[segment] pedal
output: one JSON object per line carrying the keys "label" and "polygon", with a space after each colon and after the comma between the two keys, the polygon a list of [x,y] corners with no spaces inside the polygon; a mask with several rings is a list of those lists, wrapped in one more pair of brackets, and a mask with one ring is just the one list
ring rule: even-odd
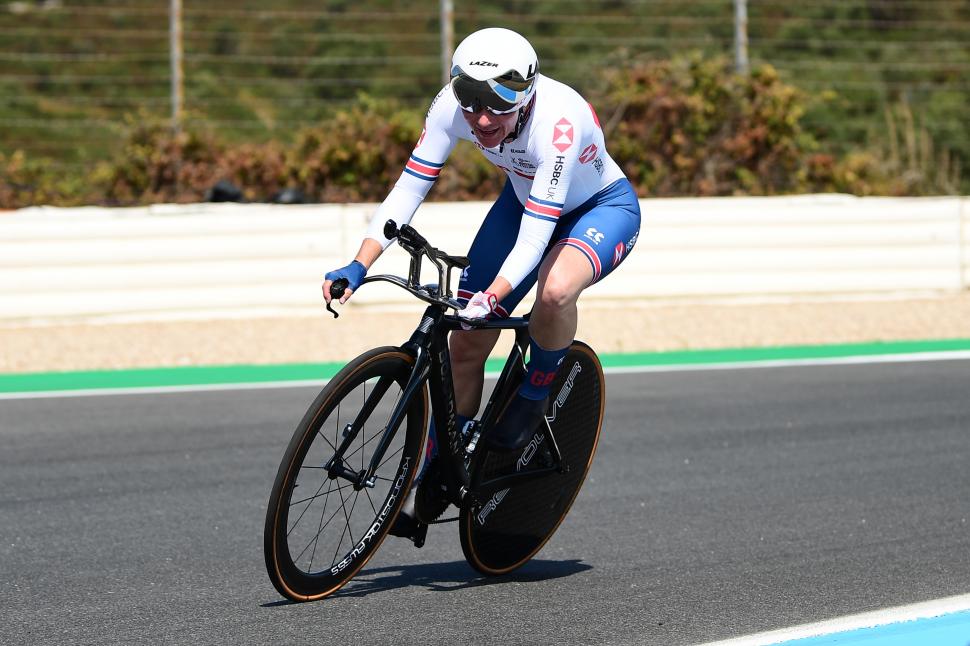
{"label": "pedal", "polygon": [[409,515],[404,513],[399,513],[388,533],[394,536],[409,539],[418,549],[424,545],[428,529],[428,525]]}
{"label": "pedal", "polygon": [[415,515],[417,522],[426,524],[434,522],[447,510],[451,503],[447,497],[447,489],[442,481],[438,460],[434,460],[429,467],[421,482],[417,485],[416,494],[414,501]]}
{"label": "pedal", "polygon": [[428,529],[428,525],[424,523],[418,522],[414,532],[410,538],[416,548],[422,548],[425,542]]}

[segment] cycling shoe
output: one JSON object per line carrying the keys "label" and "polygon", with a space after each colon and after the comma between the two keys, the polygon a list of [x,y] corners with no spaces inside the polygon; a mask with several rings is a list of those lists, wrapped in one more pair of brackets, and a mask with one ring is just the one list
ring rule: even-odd
{"label": "cycling shoe", "polygon": [[486,446],[493,451],[502,452],[514,451],[522,448],[529,444],[543,420],[549,399],[548,397],[538,400],[532,400],[516,394],[507,406],[492,429],[485,437]]}

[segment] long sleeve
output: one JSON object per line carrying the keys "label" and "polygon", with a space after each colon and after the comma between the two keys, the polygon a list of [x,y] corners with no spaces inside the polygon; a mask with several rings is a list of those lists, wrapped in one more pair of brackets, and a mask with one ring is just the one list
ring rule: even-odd
{"label": "long sleeve", "polygon": [[456,112],[456,102],[451,95],[450,86],[445,86],[433,101],[427,115],[423,131],[400,177],[371,220],[366,236],[379,242],[385,248],[392,242],[383,236],[383,228],[386,221],[391,218],[399,225],[409,223],[437,179],[444,164],[457,142],[456,129],[456,119],[462,119]]}
{"label": "long sleeve", "polygon": [[538,264],[551,238],[564,207],[574,169],[579,163],[576,141],[580,141],[580,133],[575,132],[574,123],[580,121],[574,117],[571,121],[564,116],[558,122],[550,124],[548,136],[543,133],[544,146],[538,151],[540,160],[524,210],[516,242],[499,271],[499,275],[504,278],[515,288]]}

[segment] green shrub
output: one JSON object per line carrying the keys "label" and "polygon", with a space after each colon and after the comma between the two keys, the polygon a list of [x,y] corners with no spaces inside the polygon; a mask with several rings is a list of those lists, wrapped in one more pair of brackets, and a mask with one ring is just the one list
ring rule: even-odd
{"label": "green shrub", "polygon": [[314,128],[306,129],[299,133],[295,146],[288,156],[287,165],[290,180],[314,200],[322,202],[381,201],[399,176],[421,132],[421,123],[417,114],[399,109],[391,102],[377,102],[362,96],[359,104],[347,110],[337,112],[331,120]]}
{"label": "green shrub", "polygon": [[12,209],[36,205],[54,205],[69,206],[90,203],[98,198],[91,190],[88,183],[83,175],[62,172],[49,160],[28,159],[22,151],[15,151],[7,156],[0,151],[0,209]]}
{"label": "green shrub", "polygon": [[103,187],[104,201],[109,204],[118,204],[197,201],[201,199],[207,187],[216,181],[216,163],[223,150],[212,136],[192,131],[173,132],[168,126],[156,120],[130,118],[130,133],[119,155],[109,164],[103,165],[96,171],[95,183]]}
{"label": "green shrub", "polygon": [[281,190],[293,184],[287,164],[287,154],[285,148],[278,142],[273,141],[263,144],[243,144],[226,149],[217,161],[217,175],[219,179],[226,179],[242,189],[244,198],[248,201],[265,201]]}
{"label": "green shrub", "polygon": [[220,180],[228,180],[243,190],[244,198],[248,200],[264,200],[285,185],[287,177],[285,153],[281,145],[275,142],[260,145],[245,144],[229,148],[217,140],[211,133],[185,129],[175,134],[168,124],[155,120],[142,119],[131,125],[130,134],[118,156],[111,162],[100,166],[92,176],[93,183],[102,189],[102,200],[108,204],[145,204],[163,202],[197,202],[203,200],[207,190]]}
{"label": "green shrub", "polygon": [[756,68],[749,77],[733,74],[727,58],[703,59],[697,54],[668,60],[640,61],[616,69],[609,75],[601,112],[614,115],[607,124],[608,149],[643,195],[665,196],[686,195],[774,194],[797,190],[797,171],[804,154],[814,146],[813,139],[798,126],[804,98],[796,89],[781,82],[773,67]]}
{"label": "green shrub", "polygon": [[803,170],[804,183],[814,191],[848,193],[862,196],[871,195],[905,196],[955,194],[960,192],[960,161],[945,148],[938,151],[929,132],[916,123],[907,105],[900,104],[887,109],[885,135],[870,149],[851,149],[840,157],[826,153],[816,153],[806,157]]}
{"label": "green shrub", "polygon": [[[167,124],[146,118],[133,119],[130,134],[117,158],[95,171],[92,181],[101,188],[104,203],[117,204],[202,201],[207,189],[221,179],[240,187],[246,200],[266,200],[285,186],[301,189],[310,201],[332,203],[382,200],[399,177],[422,130],[421,114],[401,109],[393,102],[376,101],[362,95],[357,105],[335,113],[326,123],[297,132],[295,143],[287,149],[278,142],[226,146],[209,133],[187,130],[175,134]],[[429,199],[482,199],[497,195],[505,178],[472,146],[457,146]]]}
{"label": "green shrub", "polygon": [[[339,111],[325,124],[299,132],[295,146],[287,157],[287,175],[290,184],[301,189],[314,201],[324,202],[382,201],[399,177],[422,131],[423,116],[411,110],[402,110],[395,102],[377,101],[362,95],[358,104],[349,110]],[[497,196],[504,182],[504,175],[488,162],[474,146],[458,144],[428,198],[446,200],[484,199]]]}
{"label": "green shrub", "polygon": [[[643,196],[762,195],[803,192],[841,192],[862,195],[915,195],[959,192],[959,162],[945,149],[935,149],[933,138],[903,103],[886,112],[886,134],[869,148],[838,146],[801,123],[806,108],[835,99],[829,92],[811,98],[783,82],[771,66],[758,67],[748,76],[736,75],[725,58],[705,59],[695,54],[668,60],[633,60],[609,67],[599,92],[590,97],[602,117],[610,152]],[[129,117],[128,136],[116,157],[82,173],[61,173],[48,161],[27,159],[21,152],[0,157],[0,209],[39,204],[138,204],[200,201],[215,183],[225,179],[241,188],[246,200],[265,200],[286,186],[300,189],[310,200],[333,203],[382,200],[399,177],[423,126],[423,115],[391,101],[379,101],[360,94],[355,105],[335,112],[317,126],[299,131],[290,146],[277,141],[229,145],[209,131],[190,128],[174,133],[167,123],[142,114]],[[497,195],[506,179],[474,146],[463,142],[456,147],[428,199],[436,200],[491,199]]]}

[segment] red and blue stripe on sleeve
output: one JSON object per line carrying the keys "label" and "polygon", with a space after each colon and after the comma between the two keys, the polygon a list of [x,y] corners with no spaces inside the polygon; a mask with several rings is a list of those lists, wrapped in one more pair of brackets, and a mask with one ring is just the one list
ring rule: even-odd
{"label": "red and blue stripe on sleeve", "polygon": [[525,206],[524,214],[538,219],[547,221],[556,222],[561,214],[564,204],[536,198],[530,194]]}
{"label": "red and blue stripe on sleeve", "polygon": [[412,154],[409,159],[404,170],[411,175],[427,181],[435,181],[439,175],[444,164],[431,162],[419,158]]}

